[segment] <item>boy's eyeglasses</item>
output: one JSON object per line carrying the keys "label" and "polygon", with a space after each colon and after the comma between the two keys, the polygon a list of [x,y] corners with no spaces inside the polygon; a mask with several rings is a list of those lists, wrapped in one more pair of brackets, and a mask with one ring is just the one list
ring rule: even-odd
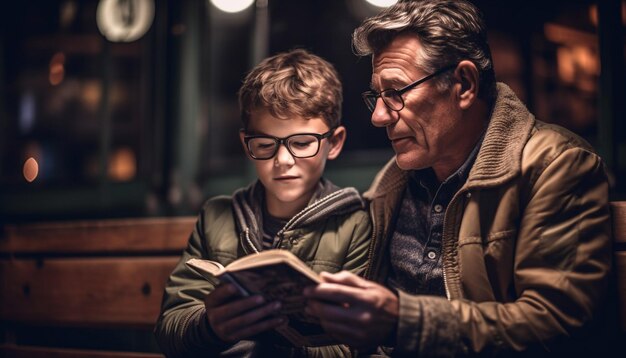
{"label": "boy's eyeglasses", "polygon": [[266,135],[245,135],[244,139],[248,152],[253,159],[260,160],[266,160],[274,157],[276,154],[280,145],[283,144],[294,158],[307,158],[315,156],[319,151],[321,139],[330,137],[334,132],[335,128],[331,128],[328,132],[322,134],[312,133],[301,133],[293,134],[283,138]]}
{"label": "boy's eyeglasses", "polygon": [[403,109],[405,105],[402,95],[406,92],[427,81],[438,75],[455,68],[458,65],[451,65],[442,68],[429,75],[426,76],[398,90],[392,88],[383,90],[384,91],[378,92],[373,90],[367,91],[362,93],[362,97],[368,109],[372,112],[374,111],[378,97],[382,98],[384,104],[390,109],[397,112]]}

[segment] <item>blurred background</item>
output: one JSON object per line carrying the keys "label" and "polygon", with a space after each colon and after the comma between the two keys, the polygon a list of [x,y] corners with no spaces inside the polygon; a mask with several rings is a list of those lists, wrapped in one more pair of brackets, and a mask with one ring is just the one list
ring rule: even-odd
{"label": "blurred background", "polygon": [[[3,2],[0,9],[0,223],[96,218],[194,215],[207,197],[229,193],[255,179],[238,141],[239,120],[236,93],[246,72],[264,57],[296,47],[306,48],[334,63],[344,83],[343,123],[348,128],[348,141],[340,158],[328,164],[327,177],[337,183],[365,190],[376,172],[393,155],[384,131],[373,127],[359,94],[369,87],[370,59],[353,56],[350,42],[351,32],[363,19],[395,1],[333,0],[32,0]],[[625,199],[626,148],[624,32],[626,2],[618,0],[526,0],[498,1],[476,0],[486,19],[498,79],[509,84],[539,119],[561,125],[583,136],[601,152],[612,175],[612,200]]]}

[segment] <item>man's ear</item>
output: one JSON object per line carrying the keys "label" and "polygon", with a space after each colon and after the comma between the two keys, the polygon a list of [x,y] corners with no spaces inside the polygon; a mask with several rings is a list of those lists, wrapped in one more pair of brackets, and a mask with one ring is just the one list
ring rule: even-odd
{"label": "man's ear", "polygon": [[461,109],[467,109],[471,107],[478,97],[479,87],[479,72],[476,66],[473,62],[466,60],[462,60],[458,65],[455,71],[455,77],[460,81],[460,89],[458,93],[459,105]]}
{"label": "man's ear", "polygon": [[344,126],[338,126],[335,130],[332,136],[328,138],[329,143],[330,145],[330,149],[327,156],[327,159],[332,160],[338,157],[341,151],[346,139],[346,130]]}

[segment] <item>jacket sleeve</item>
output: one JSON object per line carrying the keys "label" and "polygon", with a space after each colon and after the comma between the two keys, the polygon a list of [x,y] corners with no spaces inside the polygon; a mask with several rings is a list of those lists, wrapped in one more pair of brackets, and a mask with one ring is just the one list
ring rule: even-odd
{"label": "jacket sleeve", "polygon": [[191,258],[207,258],[206,250],[203,246],[204,240],[204,229],[206,217],[204,213],[205,208],[199,216],[194,229],[189,238],[188,245],[169,278],[165,288],[160,315],[155,328],[155,335],[160,348],[167,357],[180,357],[213,356],[229,347],[213,334],[207,319],[204,304],[204,297],[214,289],[213,285],[187,267],[185,262]]}
{"label": "jacket sleeve", "polygon": [[611,263],[608,188],[604,167],[600,158],[588,150],[570,147],[545,164],[543,169],[526,178],[528,187],[526,200],[520,203],[520,215],[514,256],[512,281],[516,299],[511,302],[473,302],[461,299],[446,300],[440,297],[416,296],[400,293],[400,319],[398,328],[396,349],[400,352],[441,355],[457,355],[461,353],[495,353],[505,350],[524,350],[531,347],[549,350],[562,341],[582,336],[599,311],[607,291],[608,273]]}

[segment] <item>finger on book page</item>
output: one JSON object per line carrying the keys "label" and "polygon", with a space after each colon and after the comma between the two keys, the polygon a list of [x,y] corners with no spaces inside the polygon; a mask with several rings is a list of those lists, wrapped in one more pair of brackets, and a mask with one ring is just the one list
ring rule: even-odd
{"label": "finger on book page", "polygon": [[341,305],[349,304],[354,304],[363,301],[363,289],[359,287],[348,286],[340,283],[321,283],[316,286],[308,287],[304,289],[304,294],[306,298],[329,302]]}
{"label": "finger on book page", "polygon": [[368,281],[358,276],[353,273],[344,270],[336,273],[322,272],[320,273],[320,277],[323,282],[338,283],[350,286],[357,287],[368,287]]}

